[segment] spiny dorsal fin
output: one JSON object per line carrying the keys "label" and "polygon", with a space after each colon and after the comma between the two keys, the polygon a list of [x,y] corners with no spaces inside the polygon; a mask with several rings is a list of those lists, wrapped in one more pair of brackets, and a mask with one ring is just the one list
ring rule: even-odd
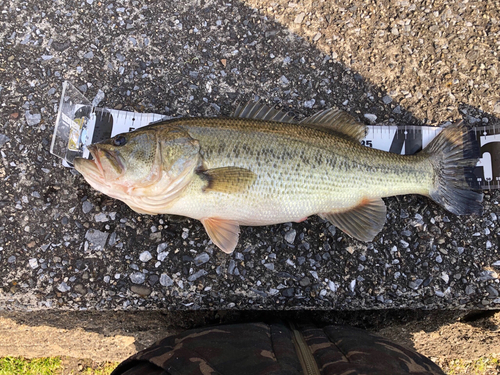
{"label": "spiny dorsal fin", "polygon": [[243,191],[252,185],[256,178],[256,174],[248,169],[236,167],[221,167],[198,172],[201,178],[207,181],[207,184],[203,192],[214,191],[231,194]]}
{"label": "spiny dorsal fin", "polygon": [[200,220],[204,226],[207,233],[214,244],[227,254],[229,254],[233,252],[238,242],[239,232],[240,231],[238,223],[234,221],[217,218],[208,218]]}
{"label": "spiny dorsal fin", "polygon": [[329,221],[334,225],[354,238],[362,241],[369,242],[380,232],[384,225],[386,220],[386,206],[384,202],[381,198],[377,198],[373,199],[363,199],[359,205],[348,211],[339,213],[321,213],[319,216]]}
{"label": "spiny dorsal fin", "polygon": [[346,112],[335,108],[331,108],[317,113],[300,121],[300,124],[304,124],[321,129],[325,131],[334,131],[345,135],[358,141],[360,141],[366,136],[366,125],[359,122],[352,116]]}
{"label": "spiny dorsal fin", "polygon": [[271,121],[291,123],[295,123],[297,122],[293,117],[289,116],[286,112],[282,110],[278,110],[268,106],[260,102],[250,101],[244,105],[239,105],[230,117],[244,118],[255,119],[266,121]]}

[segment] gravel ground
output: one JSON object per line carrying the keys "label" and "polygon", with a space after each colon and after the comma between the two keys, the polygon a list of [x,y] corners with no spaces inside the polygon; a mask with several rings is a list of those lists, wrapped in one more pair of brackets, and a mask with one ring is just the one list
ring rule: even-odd
{"label": "gravel ground", "polygon": [[486,192],[482,217],[455,217],[421,196],[408,196],[386,199],[389,214],[384,229],[373,243],[365,244],[352,239],[316,216],[305,222],[264,227],[243,228],[239,244],[232,256],[223,254],[212,245],[199,222],[178,217],[137,215],[123,204],[93,191],[75,171],[63,167],[49,151],[62,82],[68,79],[91,100],[101,89],[106,95],[103,104],[111,108],[179,116],[216,116],[229,114],[237,104],[257,97],[302,117],[336,105],[365,121],[365,114],[377,116],[376,122],[422,125],[463,119],[470,124],[500,124],[499,65],[499,2],[449,3],[442,1],[419,3],[352,2],[341,5],[331,2],[267,2],[196,1],[180,2],[112,1],[77,1],[29,2],[0,0],[1,15],[0,42],[0,156],[0,309],[20,311],[43,309],[65,310],[224,309],[330,309],[343,310],[405,308],[446,309],[499,308],[498,191]]}

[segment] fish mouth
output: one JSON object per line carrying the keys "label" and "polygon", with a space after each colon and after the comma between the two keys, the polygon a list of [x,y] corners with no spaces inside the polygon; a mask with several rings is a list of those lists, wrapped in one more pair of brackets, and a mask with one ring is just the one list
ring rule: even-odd
{"label": "fish mouth", "polygon": [[[82,158],[75,158],[74,163],[75,169],[79,172],[89,181],[103,183],[107,181],[114,180],[122,174],[125,168],[119,157],[114,153],[94,145],[89,145],[88,148],[93,158],[93,160]],[[106,168],[102,167],[104,163]]]}
{"label": "fish mouth", "polygon": [[[116,152],[111,152],[105,148],[97,147],[99,146],[94,144],[87,147],[88,148],[94,159],[96,167],[100,172],[103,179],[108,180],[113,180],[119,177],[124,171],[125,167],[121,159]],[[106,168],[102,165],[105,164]]]}
{"label": "fish mouth", "polygon": [[102,177],[104,178],[104,171],[101,164],[100,160],[97,146],[96,146],[93,144],[88,146],[88,150],[89,150],[94,160],[93,162],[99,171]]}
{"label": "fish mouth", "polygon": [[75,169],[83,175],[87,180],[98,181],[104,181],[104,176],[101,168],[100,169],[95,161],[83,158],[78,157],[74,159],[74,165]]}

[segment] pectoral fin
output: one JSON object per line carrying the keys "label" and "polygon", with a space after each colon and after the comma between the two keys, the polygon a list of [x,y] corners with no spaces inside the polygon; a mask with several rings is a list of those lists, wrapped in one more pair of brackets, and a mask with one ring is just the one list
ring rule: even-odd
{"label": "pectoral fin", "polygon": [[200,171],[199,174],[201,178],[207,181],[207,184],[204,189],[205,192],[210,191],[214,191],[226,193],[235,193],[243,191],[251,186],[254,182],[256,178],[256,174],[248,169],[236,167],[220,167],[222,168],[209,169],[204,171]]}
{"label": "pectoral fin", "polygon": [[354,238],[362,241],[369,242],[380,232],[384,225],[386,220],[386,207],[384,201],[380,198],[374,199],[364,199],[359,205],[348,211],[337,213],[325,213],[319,214],[319,216],[329,221],[337,227]]}
{"label": "pectoral fin", "polygon": [[224,252],[228,254],[233,252],[238,242],[239,232],[239,224],[233,221],[216,218],[208,218],[206,219],[202,219],[201,221],[205,228],[209,236],[213,243],[217,246]]}

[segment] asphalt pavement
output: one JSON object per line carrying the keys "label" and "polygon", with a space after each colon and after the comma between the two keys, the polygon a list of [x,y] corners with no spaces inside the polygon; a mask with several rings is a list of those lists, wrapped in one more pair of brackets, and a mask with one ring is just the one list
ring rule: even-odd
{"label": "asphalt pavement", "polygon": [[227,116],[240,103],[257,98],[301,118],[334,106],[348,111],[362,121],[390,124],[437,125],[463,118],[468,125],[500,125],[499,31],[500,9],[498,2],[370,2],[354,1],[343,5],[322,1],[273,2],[255,1],[67,1],[33,2],[0,0],[0,155],[0,310],[70,310],[325,309],[348,310],[371,309],[494,309],[499,307],[499,191],[485,191],[484,212],[481,216],[456,217],[422,196],[404,196],[385,199],[388,207],[387,224],[372,244],[356,241],[317,216],[303,222],[261,227],[243,227],[238,247],[232,255],[223,254],[211,243],[200,222],[182,217],[138,215],[122,203],[94,191],[77,172],[65,167],[49,151],[63,81],[69,80],[91,101],[100,89],[106,95],[101,105],[116,109],[179,116]]}

